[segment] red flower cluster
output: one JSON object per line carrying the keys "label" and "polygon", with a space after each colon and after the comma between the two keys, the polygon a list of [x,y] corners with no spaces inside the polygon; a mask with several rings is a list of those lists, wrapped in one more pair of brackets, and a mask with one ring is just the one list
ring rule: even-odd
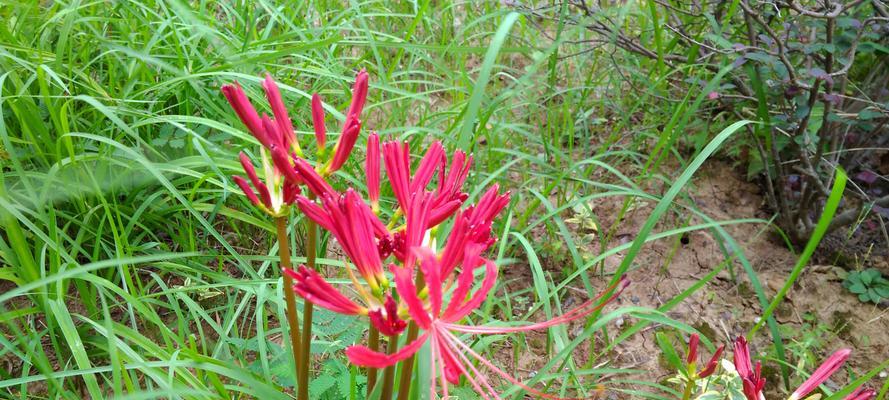
{"label": "red flower cluster", "polygon": [[[747,400],[764,400],[763,388],[766,382],[761,373],[761,364],[758,360],[754,369],[751,361],[748,343],[744,337],[738,337],[734,344],[734,365],[743,383],[743,392]],[[813,372],[809,378],[792,393],[788,400],[800,400],[816,389],[843,366],[851,353],[851,349],[841,349],[831,355]],[[873,389],[860,388],[844,399],[847,400],[870,400],[877,396]]]}
{"label": "red flower cluster", "polygon": [[[259,179],[252,162],[248,156],[242,152],[239,158],[250,183],[239,175],[232,178],[254,205],[272,216],[283,216],[289,211],[288,206],[294,203],[300,191],[299,186],[304,183],[295,175],[285,176],[292,168],[280,168],[271,158],[287,159],[303,156],[303,151],[295,135],[292,123],[283,101],[279,88],[268,74],[262,84],[273,118],[265,114],[260,116],[239,84],[223,85],[222,91],[229,103],[248,130],[261,144],[260,154],[266,182]],[[366,100],[368,85],[368,74],[362,70],[358,75],[354,84],[352,101],[347,112],[343,129],[332,155],[321,170],[321,175],[328,175],[341,168],[350,155],[360,133],[361,124],[360,119]],[[312,99],[312,119],[319,155],[325,155],[326,132],[324,111],[320,96],[315,94]],[[257,192],[249,187],[251,183]]]}
{"label": "red flower cluster", "polygon": [[[472,350],[456,334],[497,334],[542,329],[588,316],[616,298],[629,282],[622,278],[597,297],[550,321],[518,327],[472,326],[460,323],[483,303],[495,285],[499,270],[493,261],[482,256],[497,241],[491,228],[495,218],[509,203],[511,197],[493,184],[474,204],[464,207],[468,195],[463,190],[473,158],[460,150],[449,156],[440,142],[432,142],[413,169],[411,165],[411,149],[406,141],[381,142],[376,132],[368,135],[365,169],[368,201],[352,188],[339,192],[328,181],[331,173],[343,167],[355,144],[361,128],[360,116],[366,101],[369,77],[362,71],[358,76],[341,135],[330,157],[313,164],[304,158],[276,84],[268,77],[263,84],[274,118],[259,116],[238,84],[225,86],[223,92],[249,131],[261,144],[266,183],[260,181],[248,156],[241,154],[242,165],[258,195],[242,177],[234,178],[254,205],[278,217],[292,204],[333,237],[348,258],[347,269],[356,295],[343,294],[318,272],[305,266],[283,272],[293,279],[295,293],[319,306],[341,314],[365,316],[380,333],[391,336],[400,334],[412,320],[423,332],[418,338],[390,355],[362,346],[351,346],[345,353],[354,365],[377,368],[388,367],[413,355],[429,341],[434,372],[429,391],[436,392],[436,374],[445,398],[448,394],[448,384],[457,383],[462,375],[484,398],[500,398],[486,377],[476,369],[477,362],[514,384],[545,398],[556,397],[529,388]],[[313,95],[311,112],[319,157],[324,157],[326,130],[320,96]],[[382,168],[386,169],[387,186],[397,201],[392,210],[381,211],[380,197]],[[445,221],[453,221],[440,246],[436,240]],[[303,196],[299,188],[304,184],[312,196]]]}

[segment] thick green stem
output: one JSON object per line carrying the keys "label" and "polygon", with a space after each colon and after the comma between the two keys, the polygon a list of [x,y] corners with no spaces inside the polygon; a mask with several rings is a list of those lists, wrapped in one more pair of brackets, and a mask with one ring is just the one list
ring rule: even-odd
{"label": "thick green stem", "polygon": [[[412,380],[414,361],[415,363],[416,353],[407,359],[402,364],[402,371],[398,391],[397,400],[407,400],[409,396],[410,388]],[[413,321],[409,325],[405,345],[409,344],[416,340],[418,333],[418,327]],[[418,272],[415,279],[415,285],[418,291],[421,290],[425,287],[425,282],[421,273]]]}
{"label": "thick green stem", "polygon": [[[308,400],[309,372],[311,357],[312,324],[313,306],[312,302],[304,300],[302,339],[302,347],[300,353],[302,356],[302,364],[298,372],[298,400]],[[306,218],[307,235],[305,249],[307,267],[311,269],[315,269],[316,259],[317,227],[315,223],[308,218]]]}
{"label": "thick green stem", "polygon": [[694,386],[695,386],[695,382],[694,378],[691,378],[687,381],[683,395],[682,400],[690,400]]}
{"label": "thick green stem", "polygon": [[[290,334],[290,341],[296,374],[295,377],[298,379],[301,362],[300,351],[301,342],[300,333],[300,329],[297,314],[297,308],[292,278],[286,274],[282,274],[283,278],[287,322]],[[292,269],[287,231],[287,217],[276,217],[275,221],[277,229],[277,234],[280,264],[282,268]]]}
{"label": "thick green stem", "polygon": [[[380,400],[391,400],[392,396],[392,392],[394,385],[394,380],[396,365],[392,365],[385,368],[384,377]],[[391,355],[397,351],[398,345],[398,335],[388,336],[387,353]]]}
{"label": "thick green stem", "polygon": [[[368,347],[374,351],[378,351],[379,347],[379,332],[373,325],[369,323],[370,329],[369,327]],[[376,383],[378,370],[375,368],[368,368],[367,377],[367,397],[373,392],[374,387]]]}

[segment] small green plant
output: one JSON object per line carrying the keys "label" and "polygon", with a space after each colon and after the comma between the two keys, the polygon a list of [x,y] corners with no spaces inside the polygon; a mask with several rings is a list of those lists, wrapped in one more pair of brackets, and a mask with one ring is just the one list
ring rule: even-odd
{"label": "small green plant", "polygon": [[867,302],[878,303],[884,299],[889,297],[889,280],[882,276],[881,272],[873,268],[871,268],[861,271],[850,271],[842,284],[851,292],[858,295],[860,301]]}

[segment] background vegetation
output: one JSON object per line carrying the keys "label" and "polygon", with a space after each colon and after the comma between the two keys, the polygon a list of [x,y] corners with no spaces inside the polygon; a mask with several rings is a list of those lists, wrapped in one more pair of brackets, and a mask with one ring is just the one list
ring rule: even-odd
{"label": "background vegetation", "polygon": [[[661,266],[634,262],[644,243],[661,239],[677,245],[692,231],[713,235],[724,257],[656,309],[632,305],[607,313],[578,330],[552,329],[541,347],[520,334],[510,341],[515,355],[532,348],[550,362],[531,378],[565,394],[591,396],[597,390],[650,398],[675,398],[675,388],[636,377],[645,371],[607,363],[616,347],[653,326],[688,332],[697,329],[666,314],[725,270],[748,287],[768,326],[761,335],[776,345],[769,353],[785,369],[811,366],[811,347],[781,346],[787,334],[770,315],[784,297],[762,286],[743,249],[723,226],[754,223],[788,246],[805,244],[817,226],[840,165],[845,165],[858,189],[845,197],[841,211],[854,210],[851,220],[832,227],[846,240],[866,231],[868,253],[887,249],[880,208],[887,189],[884,170],[887,119],[885,5],[858,0],[834,19],[792,17],[802,12],[758,2],[720,1],[725,9],[685,8],[682,2],[652,0],[611,5],[500,2],[276,1],[237,2],[159,0],[134,2],[34,1],[0,3],[0,325],[0,398],[287,398],[293,382],[282,342],[283,289],[277,275],[272,222],[253,210],[229,178],[240,169],[235,154],[257,148],[219,92],[220,85],[237,79],[252,98],[261,98],[260,75],[269,71],[281,84],[299,135],[310,141],[309,95],[318,91],[334,108],[343,109],[354,72],[365,67],[372,76],[365,127],[418,144],[436,140],[472,151],[476,161],[467,188],[495,181],[513,191],[514,201],[499,225],[498,264],[525,273],[523,285],[505,279],[477,320],[527,320],[538,314],[557,315],[572,288],[595,294],[596,278],[629,271],[672,268],[669,257]],[[709,159],[728,160],[766,190],[766,218],[713,220],[693,201],[693,174]],[[349,319],[322,312],[316,318],[318,369],[311,390],[315,398],[362,398],[363,376],[337,353],[359,338]],[[784,57],[763,26],[783,35],[794,22],[809,23],[790,41],[812,47],[788,50]],[[627,214],[645,204],[650,206],[633,237],[624,241],[617,232]],[[603,223],[589,205],[609,196],[622,199],[623,207]],[[846,285],[876,304],[884,297],[857,275]],[[788,93],[786,74],[798,70],[799,92]],[[503,349],[488,341],[473,344],[492,354]],[[806,265],[815,248],[803,252],[794,274]],[[609,266],[603,260],[620,251],[621,263]],[[357,171],[364,155],[356,154],[348,171]],[[820,164],[793,168],[807,158]],[[334,257],[320,261],[335,266],[342,262]],[[850,152],[846,143],[870,150]],[[360,186],[361,177],[344,176]],[[612,329],[615,320],[631,322]]]}

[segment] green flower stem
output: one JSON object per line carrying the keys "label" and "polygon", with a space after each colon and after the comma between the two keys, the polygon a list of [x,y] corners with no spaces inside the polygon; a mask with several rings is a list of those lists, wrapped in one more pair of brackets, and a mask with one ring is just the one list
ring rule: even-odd
{"label": "green flower stem", "polygon": [[[298,372],[298,400],[308,400],[309,372],[311,358],[312,323],[313,307],[313,303],[304,300],[303,319],[303,325],[302,348],[300,352],[302,356],[302,364]],[[306,218],[307,237],[305,246],[306,260],[307,267],[311,269],[315,269],[316,263],[317,227],[311,219]]]}
{"label": "green flower stem", "polygon": [[[290,334],[290,343],[296,371],[295,377],[298,379],[301,362],[300,351],[301,341],[295,294],[293,290],[293,281],[291,277],[283,273],[284,292],[286,305],[286,314],[287,322]],[[287,217],[276,217],[275,220],[277,231],[277,235],[280,264],[282,268],[292,269],[287,231]]]}
{"label": "green flower stem", "polygon": [[[368,346],[372,351],[378,351],[379,347],[379,331],[372,325],[374,324],[369,323],[369,327]],[[367,397],[373,392],[374,387],[376,383],[378,370],[375,368],[368,368],[367,377]]]}
{"label": "green flower stem", "polygon": [[[396,365],[391,365],[385,369],[383,384],[380,400],[391,400],[394,383],[394,378]],[[387,353],[390,355],[396,353],[398,346],[398,335],[388,336]]]}
{"label": "green flower stem", "polygon": [[[402,371],[398,391],[397,400],[407,400],[409,396],[410,388],[412,380],[413,368],[416,357],[416,353],[404,361],[402,365]],[[413,321],[409,324],[407,336],[405,343],[407,345],[416,340],[418,333],[418,327]],[[421,273],[416,273],[415,284],[417,290],[425,289],[425,282]]]}

